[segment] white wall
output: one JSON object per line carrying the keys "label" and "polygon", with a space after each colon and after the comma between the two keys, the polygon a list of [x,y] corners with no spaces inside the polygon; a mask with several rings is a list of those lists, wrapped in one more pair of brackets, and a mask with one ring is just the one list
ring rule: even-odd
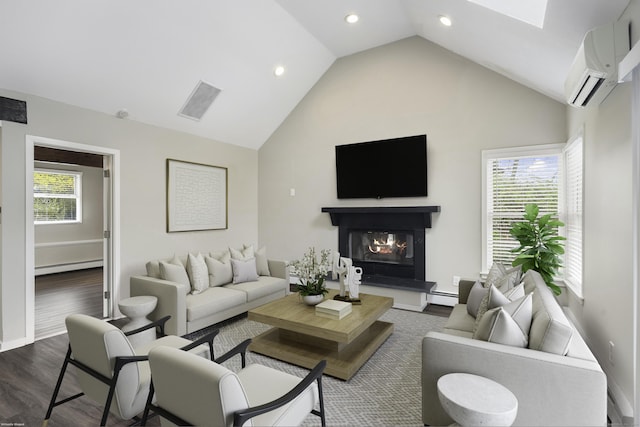
{"label": "white wall", "polygon": [[[114,117],[41,98],[0,89],[0,95],[27,101],[28,125],[6,122],[2,124],[1,188],[2,224],[2,264],[0,292],[0,341],[4,349],[26,337],[25,308],[25,288],[33,284],[33,277],[25,276],[25,259],[27,252],[34,249],[25,247],[25,235],[27,228],[25,221],[25,170],[26,166],[25,135],[31,135],[120,150],[121,236],[121,274],[114,279],[121,288],[116,290],[117,298],[129,296],[129,276],[144,273],[146,260],[190,251],[206,251],[249,243],[257,244],[257,174],[258,156],[256,151]],[[229,230],[172,233],[166,233],[166,209],[165,202],[167,158],[228,167],[228,196]],[[130,116],[135,120],[135,111]]]}
{"label": "white wall", "polygon": [[102,168],[44,162],[35,162],[35,167],[41,169],[70,171],[82,173],[82,196],[82,221],[78,223],[52,224],[37,224],[34,228],[35,254],[35,268],[93,261],[101,261],[103,257],[102,233],[103,229],[103,172]]}
{"label": "white wall", "polygon": [[[481,269],[481,151],[486,149],[565,142],[566,137],[564,105],[469,61],[419,37],[414,37],[337,60],[259,151],[259,224],[260,240],[276,258],[295,259],[309,246],[337,249],[338,229],[330,224],[329,215],[320,211],[323,206],[376,206],[441,205],[442,212],[433,216],[433,227],[426,232],[426,258],[427,280],[437,281],[439,289],[452,290],[452,276],[476,277]],[[334,145],[426,133],[428,142],[428,197],[422,198],[370,200],[337,200]],[[291,188],[295,188],[295,197],[289,196]]]}
{"label": "white wall", "polygon": [[[0,122],[0,294],[1,296],[5,288],[3,285],[3,275],[2,273],[4,241],[3,236],[3,227],[1,226],[4,216],[4,212],[1,211],[3,204],[2,190],[3,190],[3,180],[1,171],[4,168],[2,160],[3,145],[2,140],[2,122]],[[2,336],[3,326],[4,324],[2,320],[3,318],[3,306],[0,302],[0,336]]]}
{"label": "white wall", "polygon": [[[570,309],[584,331],[589,345],[607,374],[609,385],[613,392],[623,393],[616,398],[625,400],[621,405],[630,407],[634,399],[634,367],[637,361],[633,360],[634,349],[633,312],[633,276],[634,268],[632,231],[633,227],[632,206],[634,196],[632,188],[631,82],[618,85],[600,105],[581,109],[568,107],[568,134],[573,135],[584,129],[584,231],[583,278],[584,304],[571,293],[569,301]],[[640,2],[633,0],[622,18],[631,20],[632,45],[640,40],[640,35],[634,25],[640,25]],[[609,359],[609,341],[614,344],[613,363]]]}

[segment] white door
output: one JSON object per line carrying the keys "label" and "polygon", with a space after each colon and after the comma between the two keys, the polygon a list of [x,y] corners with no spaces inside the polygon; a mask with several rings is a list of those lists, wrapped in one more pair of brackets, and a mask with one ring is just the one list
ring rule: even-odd
{"label": "white door", "polygon": [[112,313],[111,307],[113,294],[112,289],[113,275],[112,262],[113,256],[112,233],[113,228],[112,213],[112,156],[107,155],[103,155],[103,218],[104,222],[103,245],[103,317],[111,317]]}

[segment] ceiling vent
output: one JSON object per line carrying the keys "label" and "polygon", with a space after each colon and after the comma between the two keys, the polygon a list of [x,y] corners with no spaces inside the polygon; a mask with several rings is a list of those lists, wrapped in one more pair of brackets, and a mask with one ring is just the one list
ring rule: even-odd
{"label": "ceiling vent", "polygon": [[576,107],[585,107],[590,104],[596,105],[603,101],[617,83],[618,79],[617,70],[618,64],[629,51],[629,21],[606,25],[592,30],[586,34],[578,51],[565,81],[565,96],[568,103]]}
{"label": "ceiling vent", "polygon": [[221,90],[206,82],[200,81],[192,92],[184,105],[178,113],[178,115],[197,121],[200,121],[203,116],[221,91]]}

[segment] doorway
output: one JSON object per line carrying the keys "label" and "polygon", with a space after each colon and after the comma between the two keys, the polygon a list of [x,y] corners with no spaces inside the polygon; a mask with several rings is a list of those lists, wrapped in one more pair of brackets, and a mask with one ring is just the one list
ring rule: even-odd
{"label": "doorway", "polygon": [[104,185],[104,155],[85,153],[35,145],[34,150],[34,189],[35,313],[35,340],[65,332],[65,318],[71,314],[81,313],[100,318],[106,317],[110,314],[103,308],[103,296],[110,287],[105,285],[103,264],[105,260],[103,250],[103,237],[106,195]]}
{"label": "doorway", "polygon": [[[60,247],[86,246],[78,250],[82,252],[94,252],[93,258],[102,258],[97,266],[92,259],[81,259],[69,263],[60,258],[55,263],[61,271],[49,270],[44,272],[59,274],[59,281],[65,289],[55,298],[69,301],[64,310],[73,309],[74,304],[79,313],[90,309],[89,314],[105,318],[112,318],[114,303],[119,293],[119,284],[116,279],[119,275],[119,150],[39,137],[27,136],[26,177],[27,181],[26,210],[27,231],[26,240],[27,245],[26,274],[27,279],[26,306],[27,342],[56,334],[51,329],[36,337],[36,232],[34,222],[34,198],[33,189],[35,160],[56,163],[61,170],[70,165],[93,161],[93,167],[99,171],[101,184],[99,189],[93,191],[102,193],[101,211],[98,216],[100,221],[98,235],[91,239],[76,239],[70,234],[60,243],[45,243],[44,248],[53,247],[54,258],[60,256]],[[91,304],[78,304],[77,295],[68,292],[71,287],[85,285],[81,290],[85,298],[91,294]],[[45,280],[44,286],[51,295],[51,280]],[[86,245],[94,245],[93,249],[88,251]],[[47,158],[47,156],[63,156],[63,158]],[[66,332],[63,328],[57,333]],[[101,256],[96,257],[96,250]],[[44,247],[40,243],[39,250]],[[70,156],[76,160],[69,160]]]}

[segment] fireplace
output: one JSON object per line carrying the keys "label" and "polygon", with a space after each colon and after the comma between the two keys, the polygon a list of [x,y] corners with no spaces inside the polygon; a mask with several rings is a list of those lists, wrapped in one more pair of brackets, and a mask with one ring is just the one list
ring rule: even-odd
{"label": "fireplace", "polygon": [[425,206],[423,207],[381,207],[359,208],[322,208],[322,212],[330,213],[332,224],[339,227],[338,249],[342,256],[351,258],[355,266],[361,267],[363,271],[362,283],[382,286],[408,288],[417,287],[421,290],[432,286],[433,282],[425,282],[425,229],[431,227],[431,214],[440,211],[440,206]]}
{"label": "fireplace", "polygon": [[[414,230],[393,230],[371,229],[362,230],[352,229],[348,231],[348,241],[347,250],[344,256],[351,258],[356,266],[362,267],[365,275],[380,275],[394,277],[416,278],[415,271],[415,243],[424,245],[424,239],[414,239]],[[419,247],[417,252],[421,251]]]}

